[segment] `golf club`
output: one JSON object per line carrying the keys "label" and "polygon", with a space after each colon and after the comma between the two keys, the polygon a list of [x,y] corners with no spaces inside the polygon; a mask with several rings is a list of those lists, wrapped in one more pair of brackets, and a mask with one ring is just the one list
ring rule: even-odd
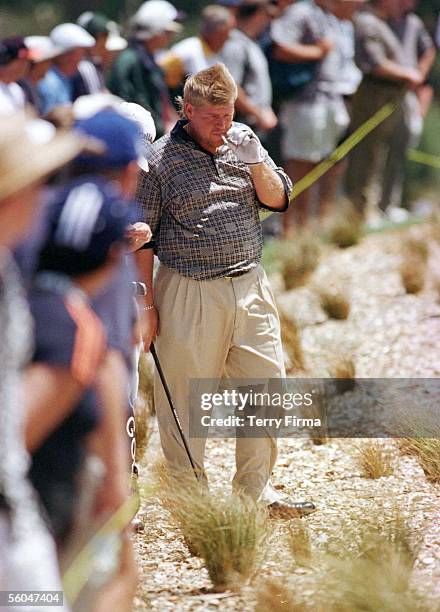
{"label": "golf club", "polygon": [[153,342],[150,347],[150,351],[154,361],[156,367],[165,393],[167,397],[170,408],[180,435],[188,457],[190,463],[197,481],[199,481],[199,477],[187,442],[184,433],[177,413],[173,404],[170,392],[160,363]]}

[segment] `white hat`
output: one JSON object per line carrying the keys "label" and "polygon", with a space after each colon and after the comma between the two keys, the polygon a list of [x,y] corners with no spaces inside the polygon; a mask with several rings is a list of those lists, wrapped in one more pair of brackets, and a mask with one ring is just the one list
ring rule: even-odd
{"label": "white hat", "polygon": [[74,102],[72,108],[75,121],[86,119],[93,116],[102,110],[110,108],[116,111],[135,122],[139,125],[148,142],[153,143],[156,137],[156,127],[152,116],[150,112],[139,104],[127,102],[121,98],[110,93],[104,92],[80,96]]}
{"label": "white hat", "polygon": [[121,36],[118,26],[115,22],[110,22],[109,27],[109,34],[106,41],[105,47],[107,51],[121,51],[127,48],[128,44],[127,40]]}
{"label": "white hat", "polygon": [[65,23],[57,26],[50,32],[50,37],[54,45],[60,48],[62,52],[65,52],[75,48],[89,48],[94,46],[96,41],[85,29],[78,25],[71,23]]}
{"label": "white hat", "polygon": [[116,110],[118,110],[124,99],[107,92],[98,92],[98,93],[79,96],[74,102],[72,108],[73,114],[75,121],[86,119],[93,116],[102,110],[110,108]]}
{"label": "white hat", "polygon": [[106,41],[105,48],[108,51],[122,51],[127,48],[128,44],[127,40],[118,34],[114,33],[110,33]]}
{"label": "white hat", "polygon": [[81,96],[76,99],[72,107],[75,120],[85,120],[94,116],[98,113],[106,109],[111,109],[137,124],[139,131],[139,139],[137,143],[139,156],[138,160],[138,164],[145,172],[149,172],[149,168],[147,159],[149,147],[156,137],[156,128],[151,113],[143,107],[134,103],[128,103],[116,96],[109,93],[102,92],[94,94]]}
{"label": "white hat", "polygon": [[40,62],[49,60],[62,53],[62,50],[57,47],[48,36],[29,36],[23,39],[28,50],[28,59],[34,62]]}
{"label": "white hat", "polygon": [[156,127],[151,113],[141,105],[135,103],[123,101],[117,110],[137,123],[141,128],[143,133],[148,141],[148,142],[153,143],[156,137]]}
{"label": "white hat", "polygon": [[137,40],[147,40],[153,36],[167,31],[172,32],[179,32],[183,26],[176,21],[179,15],[177,9],[170,3],[166,0],[149,0],[142,4],[132,19],[132,24],[135,30],[134,34]]}
{"label": "white hat", "polygon": [[140,129],[142,137],[139,144],[140,146],[140,155],[138,161],[139,167],[147,173],[149,170],[148,158],[151,142],[152,144],[156,136],[156,127],[152,116],[150,112],[140,105],[135,103],[124,102],[122,102],[117,110],[126,117],[136,122]]}

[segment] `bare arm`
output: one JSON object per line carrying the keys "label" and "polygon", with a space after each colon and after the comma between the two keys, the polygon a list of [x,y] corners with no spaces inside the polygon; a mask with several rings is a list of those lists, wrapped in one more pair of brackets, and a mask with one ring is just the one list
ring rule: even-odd
{"label": "bare arm", "polygon": [[418,68],[422,76],[424,81],[425,81],[430,72],[435,60],[436,54],[436,50],[434,46],[432,46],[423,53],[419,59],[418,64]]}
{"label": "bare arm", "polygon": [[271,130],[276,126],[278,121],[276,116],[271,108],[267,108],[263,109],[255,105],[246,93],[242,87],[238,86],[238,94],[235,105],[236,111],[243,115],[249,115],[254,117],[258,128],[265,130]]}
{"label": "bare arm", "polygon": [[257,164],[249,165],[257,195],[260,202],[274,209],[282,210],[286,209],[287,199],[283,182],[279,175],[265,162],[262,162]]}
{"label": "bare arm", "polygon": [[89,437],[88,444],[89,450],[100,456],[106,468],[106,474],[97,498],[97,506],[96,510],[98,514],[114,511],[125,501],[129,493],[130,458],[129,453],[129,440],[126,432],[127,410],[127,395],[126,391],[128,384],[126,367],[122,356],[117,350],[108,350],[105,359],[98,372],[96,384],[96,388],[101,408],[101,419],[97,428]]}
{"label": "bare arm", "polygon": [[372,72],[373,75],[378,77],[396,81],[401,81],[409,84],[410,85],[419,85],[423,80],[421,73],[417,69],[408,68],[393,61],[386,59],[381,62],[381,64],[375,67]]}
{"label": "bare arm", "polygon": [[290,63],[312,61],[318,61],[323,59],[333,47],[333,43],[328,39],[322,39],[319,43],[312,45],[298,44],[287,45],[276,43],[274,46],[273,56],[275,60]]}
{"label": "bare arm", "polygon": [[50,434],[69,414],[84,392],[84,387],[78,383],[68,370],[60,367],[53,367],[43,363],[37,363],[28,367],[24,374],[24,390],[26,405],[25,428],[25,440],[28,451],[32,453],[36,451]]}
{"label": "bare arm", "polygon": [[141,280],[147,284],[148,290],[145,300],[142,304],[139,304],[141,312],[140,316],[141,320],[142,335],[144,344],[144,350],[148,351],[150,346],[158,332],[159,323],[158,318],[158,314],[156,308],[149,308],[154,305],[153,282],[153,274],[154,256],[153,249],[144,249],[136,252],[135,256]]}

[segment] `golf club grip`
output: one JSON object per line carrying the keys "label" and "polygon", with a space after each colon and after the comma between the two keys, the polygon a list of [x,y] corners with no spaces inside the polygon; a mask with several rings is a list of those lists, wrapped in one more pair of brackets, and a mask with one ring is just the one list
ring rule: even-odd
{"label": "golf club grip", "polygon": [[189,460],[197,481],[199,479],[193,459],[187,442],[177,413],[173,404],[170,392],[159,360],[153,342],[150,347],[150,350],[162,384],[165,393],[172,413],[177,426],[179,432]]}

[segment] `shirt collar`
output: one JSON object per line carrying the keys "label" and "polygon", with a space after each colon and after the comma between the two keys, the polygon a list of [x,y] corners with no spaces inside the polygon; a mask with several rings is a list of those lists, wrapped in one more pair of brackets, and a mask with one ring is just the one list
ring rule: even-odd
{"label": "shirt collar", "polygon": [[192,148],[200,151],[212,157],[216,157],[216,155],[208,151],[201,146],[184,128],[189,122],[187,118],[178,120],[171,132],[171,137],[184,142]]}

